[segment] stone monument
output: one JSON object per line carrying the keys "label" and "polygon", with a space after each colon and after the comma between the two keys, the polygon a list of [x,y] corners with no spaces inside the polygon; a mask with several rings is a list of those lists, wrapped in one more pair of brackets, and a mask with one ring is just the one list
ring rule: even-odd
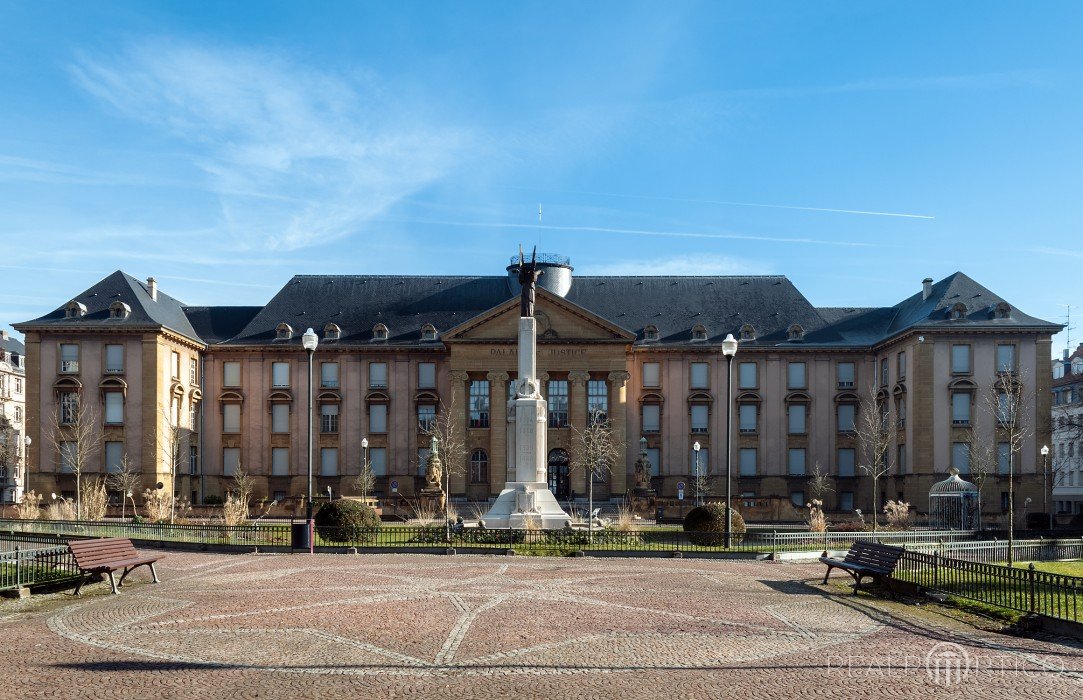
{"label": "stone monument", "polygon": [[536,365],[536,320],[534,316],[535,290],[539,272],[536,262],[536,250],[528,264],[520,251],[518,274],[521,290],[518,342],[518,377],[515,384],[515,397],[508,401],[507,442],[508,481],[484,519],[486,528],[511,528],[540,527],[546,529],[562,528],[572,519],[561,507],[548,487],[547,472],[547,403],[540,393]]}

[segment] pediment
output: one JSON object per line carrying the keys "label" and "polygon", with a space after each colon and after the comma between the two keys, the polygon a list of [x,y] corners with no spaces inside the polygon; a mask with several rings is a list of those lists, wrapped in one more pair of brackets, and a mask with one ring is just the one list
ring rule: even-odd
{"label": "pediment", "polygon": [[[539,343],[554,342],[633,342],[636,335],[614,324],[592,312],[547,291],[539,288],[536,295],[535,315]],[[520,304],[519,298],[515,297],[443,333],[443,342],[515,342],[518,336]]]}

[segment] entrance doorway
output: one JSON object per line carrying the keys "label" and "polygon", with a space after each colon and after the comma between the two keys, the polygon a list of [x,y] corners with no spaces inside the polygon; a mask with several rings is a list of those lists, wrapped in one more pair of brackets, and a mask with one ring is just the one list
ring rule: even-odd
{"label": "entrance doorway", "polygon": [[558,448],[550,451],[548,458],[547,475],[549,489],[557,500],[567,500],[570,492],[569,461],[567,451]]}

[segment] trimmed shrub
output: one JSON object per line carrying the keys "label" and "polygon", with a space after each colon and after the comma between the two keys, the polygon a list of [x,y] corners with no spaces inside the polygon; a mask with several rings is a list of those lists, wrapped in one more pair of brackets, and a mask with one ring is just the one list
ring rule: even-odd
{"label": "trimmed shrub", "polygon": [[[726,504],[719,502],[693,508],[685,517],[683,528],[685,532],[689,534],[689,540],[691,544],[702,546],[723,546],[726,521]],[[732,543],[737,544],[742,540],[746,530],[745,522],[739,512],[730,508]]]}
{"label": "trimmed shrub", "polygon": [[372,508],[357,501],[339,499],[324,504],[314,516],[315,528],[319,537],[327,541],[345,543],[358,543],[371,541],[373,533],[380,527],[380,519]]}

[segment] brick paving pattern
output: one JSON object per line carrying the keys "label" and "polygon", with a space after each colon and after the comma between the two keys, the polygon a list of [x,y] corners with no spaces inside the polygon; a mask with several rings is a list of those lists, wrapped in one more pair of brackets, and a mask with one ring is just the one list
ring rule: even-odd
{"label": "brick paving pattern", "polygon": [[91,585],[81,600],[63,593],[27,601],[0,603],[0,631],[5,669],[0,698],[268,698],[272,697],[633,698],[1078,697],[1083,691],[1082,647],[1057,640],[1022,639],[982,631],[915,608],[846,595],[842,586],[819,587],[822,565],[683,559],[565,559],[514,557],[391,555],[220,555],[169,553],[160,564],[161,585],[151,585],[137,572],[117,597],[103,584]]}

